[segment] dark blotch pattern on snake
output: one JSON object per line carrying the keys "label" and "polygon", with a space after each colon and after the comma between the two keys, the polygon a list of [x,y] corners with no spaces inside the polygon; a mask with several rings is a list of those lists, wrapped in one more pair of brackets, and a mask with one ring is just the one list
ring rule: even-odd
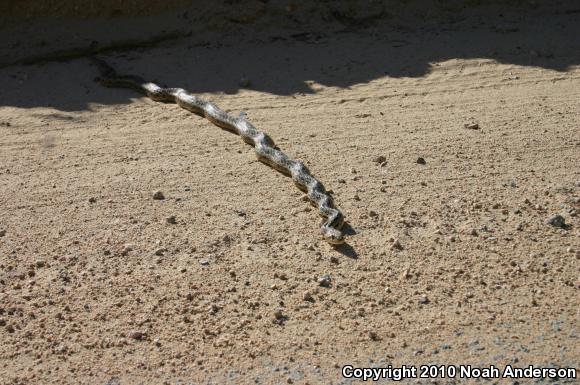
{"label": "dark blotch pattern on snake", "polygon": [[326,191],[322,183],[312,176],[303,162],[291,159],[283,152],[276,147],[271,137],[260,131],[245,119],[243,114],[237,117],[230,116],[212,103],[201,99],[180,88],[164,88],[133,75],[118,75],[115,70],[104,61],[93,56],[92,60],[101,72],[97,80],[106,87],[119,87],[135,89],[145,94],[154,101],[173,102],[185,109],[206,118],[217,126],[241,136],[245,142],[253,146],[258,159],[262,162],[291,177],[297,186],[306,193],[308,198],[318,209],[321,216],[325,218],[321,228],[321,232],[325,240],[334,245],[344,243],[344,236],[341,230],[344,220],[342,213],[334,206],[332,198]]}

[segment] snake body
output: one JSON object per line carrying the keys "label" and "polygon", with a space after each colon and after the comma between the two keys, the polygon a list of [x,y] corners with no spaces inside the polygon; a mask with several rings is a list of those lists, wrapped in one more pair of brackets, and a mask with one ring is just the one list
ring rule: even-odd
{"label": "snake body", "polygon": [[321,228],[322,235],[327,242],[334,245],[343,244],[344,236],[341,230],[344,220],[343,214],[334,206],[332,198],[325,189],[322,183],[313,176],[303,162],[291,159],[276,146],[272,138],[265,133],[259,130],[246,120],[244,114],[237,117],[230,116],[214,104],[203,100],[181,88],[165,88],[134,75],[118,75],[114,69],[101,59],[92,57],[92,60],[99,70],[100,75],[97,79],[103,86],[112,87],[132,88],[145,94],[154,101],[172,102],[193,113],[206,118],[219,127],[239,135],[247,143],[253,146],[258,160],[292,178],[298,188],[305,192],[310,202],[318,208],[320,214],[324,219]]}

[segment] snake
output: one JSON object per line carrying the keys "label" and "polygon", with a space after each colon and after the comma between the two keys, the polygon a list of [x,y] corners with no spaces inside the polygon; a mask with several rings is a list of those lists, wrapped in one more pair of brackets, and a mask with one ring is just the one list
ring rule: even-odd
{"label": "snake", "polygon": [[339,245],[345,243],[345,238],[342,228],[345,221],[343,214],[334,204],[332,197],[320,181],[313,176],[305,164],[301,161],[292,159],[276,146],[274,140],[267,134],[259,130],[249,122],[243,112],[238,116],[231,116],[210,101],[206,101],[192,94],[181,88],[172,88],[162,87],[135,75],[120,75],[103,59],[96,57],[89,58],[97,68],[100,74],[95,80],[105,87],[130,88],[138,91],[147,96],[154,101],[173,103],[199,116],[204,117],[217,126],[240,136],[245,142],[253,147],[258,160],[287,176],[291,177],[297,187],[305,193],[305,198],[318,209],[320,216],[324,218],[320,228],[323,239],[332,245]]}

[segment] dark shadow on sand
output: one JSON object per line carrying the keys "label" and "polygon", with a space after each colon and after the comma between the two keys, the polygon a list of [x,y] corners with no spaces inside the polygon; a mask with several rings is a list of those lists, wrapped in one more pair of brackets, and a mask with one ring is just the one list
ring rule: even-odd
{"label": "dark shadow on sand", "polygon": [[[333,87],[346,88],[387,76],[395,78],[425,76],[439,62],[455,59],[490,59],[503,63],[542,68],[564,73],[572,66],[580,64],[580,12],[556,7],[542,14],[531,10],[505,15],[502,7],[498,6],[483,17],[457,17],[452,21],[401,27],[390,19],[381,20],[369,26],[353,28],[347,25],[332,32],[272,33],[257,36],[254,40],[224,45],[219,41],[191,43],[187,40],[153,48],[108,53],[104,56],[120,73],[137,74],[165,85],[185,88],[194,93],[218,93],[235,94],[240,89],[240,78],[245,77],[251,81],[250,89],[280,95],[295,95],[316,93],[315,83]],[[139,95],[129,90],[105,89],[91,81],[98,73],[88,60],[80,59],[0,69],[4,85],[0,91],[0,105],[26,108],[49,106],[62,111],[81,111],[89,108],[91,103],[111,105],[128,103]]]}
{"label": "dark shadow on sand", "polygon": [[359,255],[354,248],[348,244],[349,237],[356,234],[355,230],[349,223],[345,223],[341,229],[343,233],[346,237],[346,242],[333,248],[341,254],[347,257],[355,260],[359,258]]}

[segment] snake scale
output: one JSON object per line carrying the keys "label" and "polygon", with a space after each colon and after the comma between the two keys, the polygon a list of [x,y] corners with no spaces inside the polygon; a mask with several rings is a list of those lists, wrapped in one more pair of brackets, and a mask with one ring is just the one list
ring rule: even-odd
{"label": "snake scale", "polygon": [[324,219],[321,228],[322,235],[326,241],[333,245],[338,245],[344,243],[344,236],[341,230],[344,220],[343,214],[334,206],[332,198],[325,189],[322,183],[313,176],[303,162],[291,159],[277,147],[271,137],[259,130],[246,120],[244,113],[237,117],[232,117],[212,103],[201,99],[181,88],[165,88],[134,75],[120,75],[108,64],[100,58],[92,57],[91,59],[99,70],[100,75],[96,80],[104,86],[113,87],[132,88],[145,94],[154,101],[167,102],[173,102],[185,109],[207,119],[219,127],[239,135],[247,143],[253,146],[258,160],[292,178],[298,188],[305,192],[310,202],[318,208],[320,214]]}

